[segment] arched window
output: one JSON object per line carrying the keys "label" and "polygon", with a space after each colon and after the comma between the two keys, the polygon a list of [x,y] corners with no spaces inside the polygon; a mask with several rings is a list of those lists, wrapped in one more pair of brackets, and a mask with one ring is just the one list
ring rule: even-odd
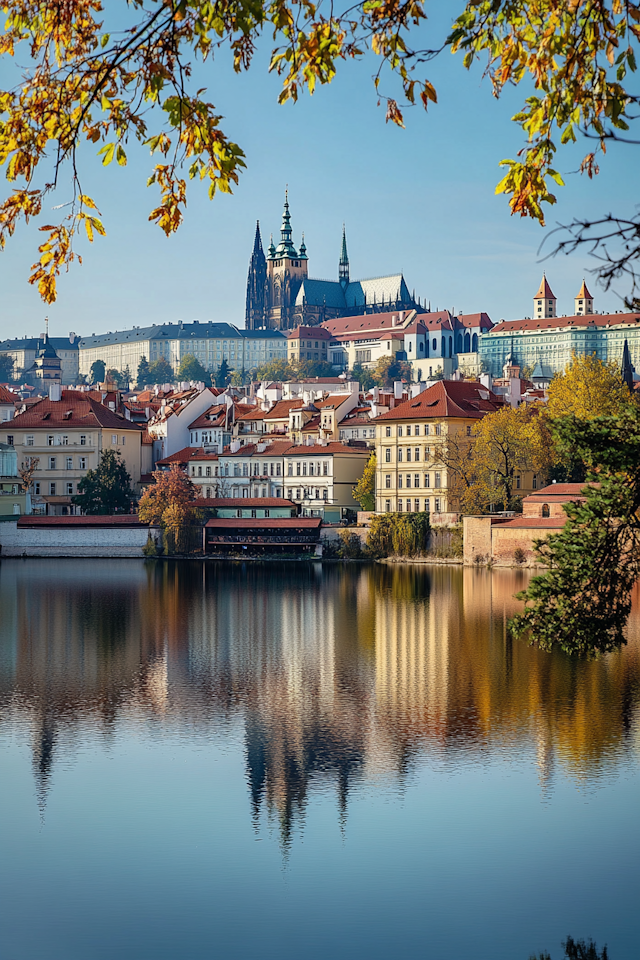
{"label": "arched window", "polygon": [[419,347],[421,354],[424,350],[424,343],[422,342],[420,342]]}
{"label": "arched window", "polygon": [[453,338],[451,335],[449,338],[449,357],[453,357]]}
{"label": "arched window", "polygon": [[542,517],[547,517],[547,519],[550,515],[550,511],[549,504],[545,503],[542,507]]}
{"label": "arched window", "polygon": [[465,334],[464,341],[464,352],[466,353],[470,352],[470,348],[471,342],[470,334],[468,332]]}
{"label": "arched window", "polygon": [[442,357],[446,357],[446,338],[442,337],[441,348],[441,353]]}
{"label": "arched window", "polygon": [[458,354],[463,352],[463,339],[461,334],[458,334],[457,341],[457,350]]}
{"label": "arched window", "polygon": [[477,352],[478,348],[478,338],[477,334],[473,334],[472,343],[472,352]]}
{"label": "arched window", "polygon": [[437,342],[436,338],[433,338],[432,345],[434,351],[437,350]]}

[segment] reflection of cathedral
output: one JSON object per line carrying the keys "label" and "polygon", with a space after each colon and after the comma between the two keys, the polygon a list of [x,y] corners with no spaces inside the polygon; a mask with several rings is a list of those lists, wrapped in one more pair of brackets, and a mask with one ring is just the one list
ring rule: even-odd
{"label": "reflection of cathedral", "polygon": [[245,322],[248,329],[266,328],[289,329],[302,325],[317,325],[328,319],[374,312],[419,308],[407,287],[402,273],[359,281],[350,280],[346,238],[344,227],[337,280],[333,281],[308,278],[308,258],[303,234],[299,250],[293,245],[288,199],[285,198],[280,244],[276,248],[272,238],[265,258],[258,224],[248,273]]}

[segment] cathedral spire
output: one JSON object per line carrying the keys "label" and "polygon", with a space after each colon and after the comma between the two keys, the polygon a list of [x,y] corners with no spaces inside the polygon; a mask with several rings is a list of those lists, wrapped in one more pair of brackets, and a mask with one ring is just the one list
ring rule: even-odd
{"label": "cathedral spire", "polygon": [[256,227],[253,249],[249,265],[246,295],[245,323],[246,329],[257,329],[265,324],[265,308],[266,260],[264,255],[258,221]]}
{"label": "cathedral spire", "polygon": [[339,264],[339,280],[342,286],[345,287],[349,284],[349,262],[347,250],[346,233],[345,226],[343,222],[341,254]]}
{"label": "cathedral spire", "polygon": [[292,242],[292,236],[291,219],[289,210],[288,195],[288,187],[285,193],[285,199],[281,231],[281,240],[276,249],[276,254],[278,258],[297,258],[298,255]]}

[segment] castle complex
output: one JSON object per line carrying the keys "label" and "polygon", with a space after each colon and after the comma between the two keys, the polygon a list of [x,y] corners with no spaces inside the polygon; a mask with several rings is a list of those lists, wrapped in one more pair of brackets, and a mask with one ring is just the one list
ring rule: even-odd
{"label": "castle complex", "polygon": [[245,323],[247,329],[264,328],[282,330],[305,326],[316,326],[330,319],[367,313],[409,310],[420,307],[409,292],[402,274],[398,274],[356,281],[350,279],[346,237],[344,226],[337,281],[313,279],[308,277],[308,257],[303,235],[299,250],[293,244],[288,198],[286,195],[279,244],[275,246],[272,238],[265,258],[258,223],[248,272]]}

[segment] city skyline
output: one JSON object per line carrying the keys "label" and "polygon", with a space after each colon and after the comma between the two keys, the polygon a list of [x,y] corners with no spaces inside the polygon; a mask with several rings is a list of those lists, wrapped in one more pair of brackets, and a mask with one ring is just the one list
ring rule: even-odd
{"label": "city skyline", "polygon": [[[246,74],[231,79],[222,60],[197,72],[211,88],[211,96],[226,119],[227,132],[245,149],[248,164],[232,197],[220,196],[210,203],[198,184],[191,184],[184,224],[169,240],[147,218],[157,194],[144,186],[152,164],[145,149],[130,147],[127,167],[102,167],[92,148],[81,147],[84,189],[97,200],[108,234],[91,245],[81,239],[77,248],[84,261],[59,278],[57,303],[46,306],[27,280],[40,238],[35,224],[17,229],[0,258],[3,289],[0,338],[39,333],[48,314],[51,335],[86,334],[131,326],[194,319],[244,324],[247,270],[258,219],[264,239],[278,234],[287,183],[296,243],[303,233],[315,277],[337,280],[343,222],[347,231],[352,276],[368,278],[403,271],[407,284],[435,307],[489,314],[494,322],[528,316],[544,268],[557,297],[559,314],[569,312],[583,276],[593,289],[596,310],[613,312],[623,306],[614,292],[604,293],[589,276],[594,264],[585,253],[541,263],[537,250],[550,229],[577,216],[627,211],[633,155],[621,145],[612,145],[601,163],[602,173],[590,182],[576,173],[585,143],[563,147],[556,163],[568,186],[557,188],[558,205],[547,210],[547,229],[510,215],[506,198],[494,195],[502,157],[513,156],[522,144],[511,116],[521,103],[518,91],[507,90],[497,103],[475,73],[469,76],[452,57],[432,64],[440,100],[428,113],[408,111],[405,131],[385,123],[366,72],[347,64],[334,83],[293,105],[277,106],[278,78],[264,75],[264,61]],[[69,200],[67,183],[48,195],[45,210]]]}

